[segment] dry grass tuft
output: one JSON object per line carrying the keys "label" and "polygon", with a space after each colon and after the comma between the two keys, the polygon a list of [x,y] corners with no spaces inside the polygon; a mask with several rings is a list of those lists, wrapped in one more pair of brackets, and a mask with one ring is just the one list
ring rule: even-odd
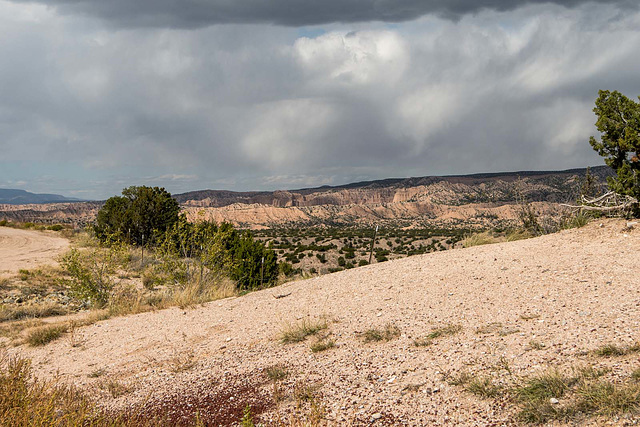
{"label": "dry grass tuft", "polygon": [[496,385],[489,376],[475,376],[464,371],[449,379],[449,384],[463,387],[465,391],[484,398],[494,398],[504,402],[512,402],[518,406],[517,419],[522,423],[542,424],[557,422],[573,424],[595,416],[612,418],[625,414],[640,415],[640,384],[634,378],[640,378],[640,370],[634,371],[629,377],[628,382],[614,382],[601,379],[609,370],[607,368],[586,367],[574,367],[568,375],[557,369],[550,369],[531,376],[519,377],[512,376],[506,385]]}
{"label": "dry grass tuft", "polygon": [[184,352],[176,353],[169,361],[170,370],[174,373],[178,373],[185,372],[190,370],[196,366],[197,362],[195,354],[192,350],[188,350]]}
{"label": "dry grass tuft", "polygon": [[114,379],[110,379],[102,382],[99,384],[99,388],[108,392],[113,398],[117,398],[127,394],[132,391],[132,387],[126,385]]}
{"label": "dry grass tuft", "polygon": [[497,243],[501,241],[495,238],[490,232],[482,232],[480,233],[475,233],[468,236],[462,240],[462,246],[465,248],[476,246]]}
{"label": "dry grass tuft", "polygon": [[451,324],[432,330],[427,336],[428,339],[436,339],[445,336],[451,336],[456,334],[462,331],[462,326],[455,324]]}
{"label": "dry grass tuft", "polygon": [[335,347],[335,342],[332,340],[324,339],[320,339],[320,340],[310,346],[311,351],[315,353],[325,351],[327,350]]}
{"label": "dry grass tuft", "polygon": [[66,308],[60,305],[52,303],[47,303],[45,304],[39,304],[15,306],[0,306],[0,322],[4,322],[24,319],[29,318],[39,318],[62,315],[68,314],[69,310]]}
{"label": "dry grass tuft", "polygon": [[370,329],[362,333],[362,338],[365,343],[374,342],[385,341],[389,341],[400,336],[400,330],[395,324],[391,323],[387,323],[383,329]]}
{"label": "dry grass tuft", "polygon": [[288,324],[281,332],[280,337],[280,341],[285,344],[296,343],[303,341],[309,336],[317,334],[321,330],[327,329],[328,325],[326,320],[319,320],[315,321],[304,319],[302,321],[296,324]]}
{"label": "dry grass tuft", "polygon": [[30,362],[25,359],[4,357],[0,357],[0,425],[7,426],[15,426],[48,425],[52,426],[63,425],[76,426],[87,425],[98,420],[94,413],[93,406],[82,394],[72,387],[59,385],[51,381],[43,381],[36,378],[32,373]]}
{"label": "dry grass tuft", "polygon": [[264,371],[265,375],[272,381],[277,382],[275,381],[280,381],[288,377],[289,373],[287,369],[280,365],[273,365],[265,368]]}
{"label": "dry grass tuft", "polygon": [[535,350],[541,350],[545,348],[546,346],[545,344],[539,341],[534,340],[530,340],[532,341],[529,341],[528,348],[526,349]]}
{"label": "dry grass tuft", "polygon": [[42,346],[61,337],[68,330],[68,326],[65,324],[54,324],[36,328],[32,330],[27,334],[26,341],[29,345],[34,346]]}
{"label": "dry grass tuft", "polygon": [[636,343],[632,345],[625,347],[621,347],[615,344],[607,344],[591,351],[591,353],[597,356],[603,357],[607,357],[622,356],[626,355],[640,352],[640,343]]}

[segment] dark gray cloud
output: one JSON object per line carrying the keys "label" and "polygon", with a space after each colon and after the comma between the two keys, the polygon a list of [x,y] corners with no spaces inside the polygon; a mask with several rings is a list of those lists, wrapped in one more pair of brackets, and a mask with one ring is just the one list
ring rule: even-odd
{"label": "dark gray cloud", "polygon": [[[82,14],[100,18],[117,26],[132,27],[198,28],[219,24],[272,24],[296,27],[338,23],[351,23],[376,21],[389,22],[400,22],[409,21],[428,14],[434,14],[454,19],[466,14],[487,10],[506,11],[527,5],[551,3],[572,8],[592,0],[320,0],[111,0],[34,0],[39,3],[54,7],[61,13]],[[622,7],[637,7],[637,0],[598,0],[599,4],[610,4]]]}
{"label": "dark gray cloud", "polygon": [[625,13],[609,5],[584,5],[571,10],[555,5],[534,5],[503,13],[487,11],[453,21],[432,16],[397,25],[334,25],[314,37],[301,37],[297,29],[270,25],[224,25],[190,29],[151,28],[119,30],[83,17],[62,14],[38,4],[21,4],[0,0],[0,163],[0,187],[19,187],[36,192],[100,198],[119,193],[124,186],[145,184],[166,186],[172,193],[207,188],[242,190],[295,188],[379,178],[533,169],[562,169],[603,163],[586,142],[595,133],[592,109],[598,89],[617,89],[634,98],[640,86],[640,12]]}

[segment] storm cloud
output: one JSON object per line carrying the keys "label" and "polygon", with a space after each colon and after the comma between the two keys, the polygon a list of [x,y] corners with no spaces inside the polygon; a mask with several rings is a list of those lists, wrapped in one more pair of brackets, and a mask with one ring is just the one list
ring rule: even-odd
{"label": "storm cloud", "polygon": [[[35,0],[40,3],[53,7],[61,13],[78,14],[98,17],[118,26],[135,27],[196,28],[219,24],[271,24],[295,27],[339,23],[352,23],[378,21],[385,22],[401,22],[413,20],[428,14],[432,14],[457,19],[466,14],[477,13],[485,10],[506,11],[533,4],[554,4],[571,8],[591,1],[587,0],[398,0],[196,0]],[[599,0],[599,4],[610,4],[625,8],[637,7],[637,0]]]}
{"label": "storm cloud", "polygon": [[[539,169],[562,169],[603,163],[586,141],[596,133],[592,108],[598,89],[618,90],[635,99],[640,85],[640,13],[609,4],[582,4],[569,8],[555,4],[532,4],[506,11],[484,10],[453,20],[431,14],[400,24],[368,22],[302,28],[259,24],[203,25],[197,28],[166,28],[161,19],[143,28],[116,28],[96,17],[64,13],[58,8],[0,0],[0,187],[103,199],[130,185],[161,185],[173,193],[206,188],[240,190],[283,189],[393,177]],[[75,2],[64,7],[87,7],[93,3]],[[506,8],[509,4],[486,3],[495,8]]]}

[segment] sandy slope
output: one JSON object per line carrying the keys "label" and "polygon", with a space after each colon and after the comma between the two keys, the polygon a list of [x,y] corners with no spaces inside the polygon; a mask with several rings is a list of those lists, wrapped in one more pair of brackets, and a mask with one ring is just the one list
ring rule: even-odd
{"label": "sandy slope", "polygon": [[38,231],[15,229],[7,227],[0,227],[0,273],[12,273],[16,272],[20,269],[31,269],[39,265],[55,263],[56,258],[69,247],[69,240],[43,232]]}
{"label": "sandy slope", "polygon": [[[59,375],[100,395],[103,406],[127,407],[136,402],[146,402],[147,407],[173,402],[185,410],[211,405],[240,412],[252,394],[255,401],[270,402],[274,392],[262,373],[265,367],[282,363],[293,375],[283,384],[285,397],[299,380],[318,385],[329,425],[396,424],[423,425],[499,425],[512,423],[513,411],[489,400],[482,400],[446,383],[445,374],[463,371],[492,373],[499,382],[501,373],[496,367],[507,362],[515,374],[532,373],[546,367],[609,363],[614,379],[638,367],[637,357],[604,361],[586,353],[606,343],[630,344],[640,337],[640,276],[637,272],[640,249],[640,230],[624,231],[625,221],[610,220],[534,239],[416,256],[315,278],[186,310],[174,309],[108,320],[82,329],[76,335],[83,343],[75,348],[67,338],[40,348],[11,349],[32,358],[37,372],[42,375]],[[284,345],[277,338],[284,325],[323,316],[332,319],[329,329],[337,347],[317,354],[310,351],[311,338],[303,343]],[[401,337],[388,342],[364,344],[357,334],[390,322],[400,327]],[[412,343],[438,325],[461,324],[464,330],[455,336],[439,338],[430,347],[417,347]],[[115,400],[95,386],[108,378],[129,385],[134,390]],[[266,423],[294,408],[291,400],[285,400],[279,410],[268,408],[261,418]],[[176,373],[189,356],[198,363],[192,368]],[[498,321],[502,325],[479,334],[477,329]],[[532,339],[546,345],[541,351],[528,348]],[[97,372],[106,373],[100,378],[89,377]],[[229,396],[224,390],[236,390]]]}

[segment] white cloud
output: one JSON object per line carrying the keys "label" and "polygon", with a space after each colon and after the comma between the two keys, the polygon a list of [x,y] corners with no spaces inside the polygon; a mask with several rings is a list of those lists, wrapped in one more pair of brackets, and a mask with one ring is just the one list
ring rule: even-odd
{"label": "white cloud", "polygon": [[304,37],[297,40],[294,45],[294,51],[299,62],[308,76],[313,79],[328,81],[345,86],[379,84],[394,85],[402,76],[409,60],[405,42],[398,33],[390,31],[362,31],[348,33],[334,32],[328,33],[312,39]]}

